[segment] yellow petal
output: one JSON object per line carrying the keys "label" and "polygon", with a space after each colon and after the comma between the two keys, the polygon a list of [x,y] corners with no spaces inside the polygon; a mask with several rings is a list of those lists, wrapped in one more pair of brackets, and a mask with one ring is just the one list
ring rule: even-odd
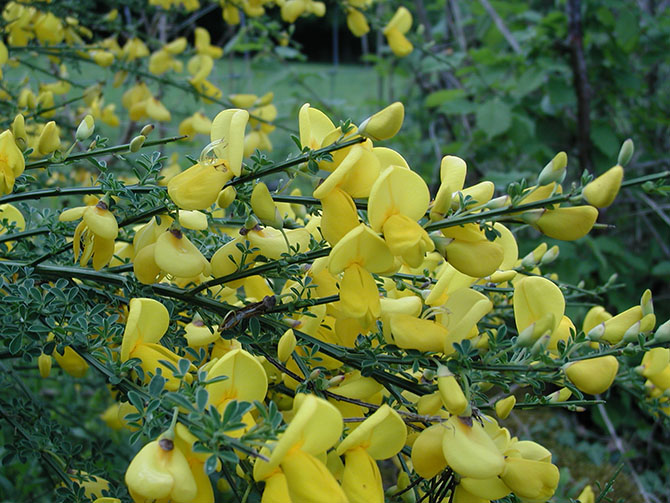
{"label": "yellow petal", "polygon": [[228,375],[228,379],[205,386],[209,393],[209,399],[208,404],[218,405],[227,400],[233,399],[250,402],[264,400],[268,386],[266,374],[258,360],[246,351],[241,349],[237,349],[229,352],[216,363],[207,373],[207,378],[211,379],[218,376]]}
{"label": "yellow petal", "polygon": [[479,422],[470,418],[463,419],[453,415],[445,424],[445,432],[442,443],[443,452],[449,466],[462,476],[484,479],[494,477],[501,474],[505,467],[505,459],[487,433]]}
{"label": "yellow petal", "polygon": [[360,224],[345,235],[333,248],[329,256],[329,269],[332,274],[340,273],[350,265],[355,263],[365,267],[370,273],[384,273],[393,267],[393,256],[382,238],[378,236],[375,232],[364,224]]}
{"label": "yellow petal", "polygon": [[392,166],[385,170],[372,187],[368,203],[368,216],[372,230],[381,231],[383,224],[391,215],[400,214],[407,216],[411,220],[417,221],[425,215],[430,201],[430,195],[427,185],[417,173],[396,166]]}
{"label": "yellow petal", "polygon": [[442,448],[442,440],[446,430],[442,424],[434,424],[421,432],[412,446],[412,452],[411,456],[413,468],[418,475],[425,479],[430,479],[437,475],[447,467],[447,463]]}
{"label": "yellow petal", "polygon": [[217,157],[228,161],[229,168],[235,176],[239,176],[241,172],[244,144],[244,132],[250,114],[245,110],[237,109],[228,109],[221,112],[213,119],[210,136],[212,141],[222,140],[222,143],[214,149]]}
{"label": "yellow petal", "polygon": [[569,363],[565,367],[565,372],[569,380],[582,392],[595,395],[602,393],[610,387],[614,380],[618,371],[619,365],[617,360],[614,356],[608,355]]}
{"label": "yellow petal", "polygon": [[554,464],[520,458],[508,457],[505,463],[505,470],[501,476],[504,483],[519,497],[528,499],[545,501],[553,496],[558,484],[560,476],[558,469]]}
{"label": "yellow petal", "polygon": [[384,503],[384,493],[380,471],[375,461],[363,447],[358,447],[345,452],[345,463],[342,478],[342,487],[348,499],[349,503]]}
{"label": "yellow petal", "polygon": [[206,269],[207,261],[200,251],[194,246],[182,232],[178,230],[164,232],[156,241],[154,258],[158,267],[163,271],[177,277],[193,277],[198,275]]}
{"label": "yellow petal", "polygon": [[137,344],[158,342],[166,332],[169,325],[169,315],[167,309],[159,302],[153,299],[147,298],[134,298],[130,300],[128,316],[122,342],[121,351],[121,361],[128,360],[130,354]]}
{"label": "yellow petal", "polygon": [[603,208],[612,204],[619,191],[623,177],[623,167],[618,164],[592,181],[584,187],[582,194],[588,203],[598,208]]}

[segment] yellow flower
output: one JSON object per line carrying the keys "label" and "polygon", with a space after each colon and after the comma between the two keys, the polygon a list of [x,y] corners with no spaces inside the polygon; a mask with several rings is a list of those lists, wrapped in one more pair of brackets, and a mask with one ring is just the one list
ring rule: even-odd
{"label": "yellow flower", "polygon": [[505,468],[505,459],[493,440],[481,424],[473,418],[461,418],[457,416],[451,416],[444,424],[445,431],[442,440],[442,445],[444,456],[448,464],[454,471],[463,476],[479,479],[486,479],[500,475]]}
{"label": "yellow flower", "polygon": [[348,501],[344,492],[326,466],[314,456],[324,453],[339,439],[343,424],[340,412],[331,404],[325,400],[312,395],[298,394],[294,400],[294,415],[286,430],[279,438],[269,454],[269,462],[258,459],[254,465],[254,479],[258,481],[267,479],[280,467],[285,475],[289,493],[292,501],[310,501],[316,503],[344,503]]}
{"label": "yellow flower", "polygon": [[15,142],[14,136],[10,130],[5,130],[0,136],[0,195],[8,194],[12,192],[15,180],[18,176],[22,174],[25,168],[25,160],[21,152]]}
{"label": "yellow flower", "polygon": [[213,162],[202,162],[194,165],[171,178],[167,183],[168,193],[170,197],[180,208],[188,210],[203,210],[209,208],[217,199],[220,192],[233,175],[233,171],[229,167],[229,163],[222,159],[218,159]]}
{"label": "yellow flower", "polygon": [[175,503],[190,503],[198,493],[197,485],[185,456],[174,444],[173,440],[164,436],[161,438],[150,442],[143,447],[133,459],[129,465],[125,475],[125,481],[131,495],[136,502],[147,502],[166,499]]}
{"label": "yellow flower", "polygon": [[540,209],[527,211],[521,214],[521,218],[527,223],[538,229],[542,233],[549,237],[566,241],[570,241],[578,239],[586,235],[592,228],[598,216],[598,210],[592,206],[574,206],[572,207],[562,207],[554,209]]}
{"label": "yellow flower", "polygon": [[94,206],[78,207],[66,210],[59,215],[59,221],[71,221],[82,218],[75,230],[73,241],[74,258],[75,263],[79,257],[82,244],[84,249],[81,253],[80,264],[85,267],[92,256],[94,269],[98,270],[107,265],[113,257],[115,247],[114,242],[118,234],[118,225],[114,216],[108,209],[106,202],[101,200]]}
{"label": "yellow flower", "polygon": [[378,289],[371,273],[381,273],[388,272],[393,266],[393,256],[384,241],[371,229],[361,223],[340,240],[333,248],[329,256],[329,269],[332,274],[344,273],[340,285],[340,307],[348,316],[359,319],[364,326],[369,326],[381,313],[381,308]]}
{"label": "yellow flower", "polygon": [[353,8],[349,8],[347,11],[347,25],[353,35],[357,37],[361,37],[369,32],[370,28],[366,18],[364,14],[360,10]]}
{"label": "yellow flower", "polygon": [[[151,380],[147,372],[156,373],[159,368],[166,379],[165,388],[173,391],[179,388],[180,380],[159,360],[166,360],[177,366],[180,357],[158,343],[165,333],[169,325],[169,315],[167,309],[158,301],[147,298],[132,298],[130,302],[128,316],[121,346],[121,361],[126,361],[131,358],[140,358],[141,366],[145,373],[145,382]],[[187,382],[192,382],[192,375],[187,373],[183,379]]]}
{"label": "yellow flower", "polygon": [[[10,204],[0,204],[0,235],[7,233],[7,226],[3,225],[3,221],[5,221],[10,225],[14,226],[14,232],[20,232],[25,230],[25,220],[21,212],[17,208]],[[10,251],[13,246],[13,241],[8,241],[4,243]]]}
{"label": "yellow flower", "polygon": [[58,129],[54,121],[50,121],[43,128],[38,140],[37,152],[42,155],[47,155],[59,149],[61,145]]}
{"label": "yellow flower", "polygon": [[515,283],[513,300],[514,306],[514,314],[518,335],[518,344],[529,346],[542,337],[546,337],[547,342],[558,326],[563,317],[565,308],[565,300],[561,291],[554,283],[544,277],[525,277]]}
{"label": "yellow flower", "polygon": [[236,109],[228,109],[221,112],[213,119],[212,124],[210,137],[212,142],[219,142],[214,145],[213,151],[217,158],[227,160],[229,168],[235,176],[241,175],[241,170],[244,148],[244,131],[249,118],[249,114],[246,110]]}
{"label": "yellow flower", "polygon": [[368,216],[372,230],[384,233],[384,239],[393,255],[402,257],[405,262],[412,267],[418,267],[423,261],[426,252],[434,250],[434,244],[424,229],[416,222],[425,215],[429,205],[430,197],[428,187],[419,175],[403,167],[393,166],[386,169],[375,182],[370,191],[370,196],[368,202]]}
{"label": "yellow flower", "polygon": [[391,49],[395,55],[402,58],[410,54],[413,49],[413,45],[405,36],[411,27],[412,23],[412,15],[406,7],[400,6],[397,10],[392,18],[383,30],[385,36]]}
{"label": "yellow flower", "polygon": [[623,177],[623,166],[616,165],[603,174],[596,178],[584,187],[582,194],[586,202],[598,208],[603,208],[612,204],[620,189]]}

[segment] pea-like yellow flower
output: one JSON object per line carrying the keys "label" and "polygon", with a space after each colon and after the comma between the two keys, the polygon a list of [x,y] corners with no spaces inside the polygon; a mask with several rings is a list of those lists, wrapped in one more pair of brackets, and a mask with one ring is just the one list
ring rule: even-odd
{"label": "pea-like yellow flower", "polygon": [[426,252],[434,250],[434,244],[424,229],[416,222],[425,215],[429,205],[430,197],[428,187],[420,176],[412,171],[399,166],[393,166],[386,169],[375,182],[371,189],[368,204],[368,216],[372,229],[383,233],[385,240],[392,254],[402,257],[404,261],[412,267],[418,267],[423,261]]}
{"label": "pea-like yellow flower", "polygon": [[198,493],[197,485],[185,456],[175,445],[173,440],[164,435],[163,437],[146,444],[133,459],[129,465],[125,475],[125,481],[129,491],[134,500],[142,503],[159,500],[170,501],[177,503],[191,503]]}
{"label": "pea-like yellow flower", "polygon": [[294,400],[294,415],[286,430],[281,435],[270,451],[266,448],[262,452],[269,455],[269,461],[257,460],[254,466],[254,479],[258,481],[268,479],[279,467],[285,475],[291,501],[310,501],[316,503],[346,503],[348,499],[341,487],[326,466],[316,456],[324,453],[337,442],[341,434],[343,425],[341,413],[331,404],[325,400],[312,395],[298,394]]}
{"label": "pea-like yellow flower", "polygon": [[347,25],[352,34],[357,37],[361,37],[366,34],[370,31],[370,27],[364,14],[359,10],[351,7],[347,9]]}
{"label": "pea-like yellow flower", "polygon": [[378,236],[375,232],[364,224],[360,224],[340,240],[333,248],[329,256],[329,269],[332,274],[344,272],[340,285],[340,307],[344,313],[353,318],[359,319],[364,326],[369,326],[381,313],[381,308],[378,289],[371,273],[380,273],[389,272],[394,265],[393,256],[383,239]]}
{"label": "pea-like yellow flower", "polygon": [[618,193],[622,183],[624,171],[622,165],[616,165],[603,174],[594,179],[584,187],[582,194],[586,202],[598,208],[603,208],[611,205]]}
{"label": "pea-like yellow flower", "polygon": [[59,215],[59,221],[71,221],[82,218],[75,230],[73,241],[74,258],[75,262],[79,259],[81,265],[85,267],[92,256],[94,269],[98,270],[107,265],[113,257],[115,245],[114,241],[118,234],[118,225],[114,216],[109,210],[107,204],[103,199],[94,206],[77,207],[66,210]]}
{"label": "pea-like yellow flower", "polygon": [[[25,230],[25,220],[21,212],[14,206],[8,203],[0,205],[0,235],[4,234],[8,231],[8,226],[14,226],[14,232],[20,232]],[[8,241],[4,243],[10,251],[13,246],[13,241]],[[7,227],[2,223],[7,222]]]}
{"label": "pea-like yellow flower", "polygon": [[381,476],[376,460],[389,458],[397,454],[404,446],[407,436],[407,429],[402,419],[396,411],[385,404],[378,409],[364,421],[341,442],[337,449],[337,455],[345,455],[345,463],[342,478],[342,487],[350,503],[365,503],[370,502],[383,503],[384,495]]}
{"label": "pea-like yellow flower", "polygon": [[407,56],[413,51],[413,45],[405,36],[411,27],[413,19],[411,14],[405,6],[400,6],[397,10],[392,18],[383,30],[383,32],[392,51],[396,56],[401,58]]}
{"label": "pea-like yellow flower", "polygon": [[442,425],[445,430],[442,439],[442,446],[444,457],[451,468],[460,475],[480,479],[485,479],[501,475],[505,468],[505,458],[494,441],[479,421],[472,418],[463,418],[456,416],[452,416]]}
{"label": "pea-like yellow flower", "polygon": [[[141,366],[145,373],[145,381],[149,381],[148,371],[155,374],[159,368],[166,379],[165,389],[175,390],[179,387],[180,379],[174,376],[173,372],[159,361],[164,360],[171,362],[176,368],[180,357],[158,343],[165,333],[169,325],[169,315],[167,309],[158,301],[147,298],[134,298],[130,300],[128,316],[121,346],[121,361],[125,361],[131,358],[140,358]],[[192,382],[192,374],[186,374],[183,379],[187,382]]]}

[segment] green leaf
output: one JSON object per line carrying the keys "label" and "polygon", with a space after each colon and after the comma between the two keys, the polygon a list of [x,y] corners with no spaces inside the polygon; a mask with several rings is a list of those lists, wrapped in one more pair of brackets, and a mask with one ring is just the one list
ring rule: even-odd
{"label": "green leaf", "polygon": [[511,124],[511,111],[510,107],[497,97],[480,106],[477,110],[476,115],[477,127],[483,131],[487,136],[490,139],[503,133],[508,130]]}
{"label": "green leaf", "polygon": [[209,475],[215,471],[217,466],[218,458],[216,455],[211,455],[206,461],[204,465],[204,470],[207,475]]}

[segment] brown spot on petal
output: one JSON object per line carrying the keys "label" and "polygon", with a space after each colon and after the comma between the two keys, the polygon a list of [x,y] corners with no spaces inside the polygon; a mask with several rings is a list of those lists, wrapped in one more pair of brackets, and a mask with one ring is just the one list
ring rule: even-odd
{"label": "brown spot on petal", "polygon": [[167,451],[172,451],[174,448],[174,444],[172,440],[167,438],[163,438],[158,441],[158,443],[162,450]]}

